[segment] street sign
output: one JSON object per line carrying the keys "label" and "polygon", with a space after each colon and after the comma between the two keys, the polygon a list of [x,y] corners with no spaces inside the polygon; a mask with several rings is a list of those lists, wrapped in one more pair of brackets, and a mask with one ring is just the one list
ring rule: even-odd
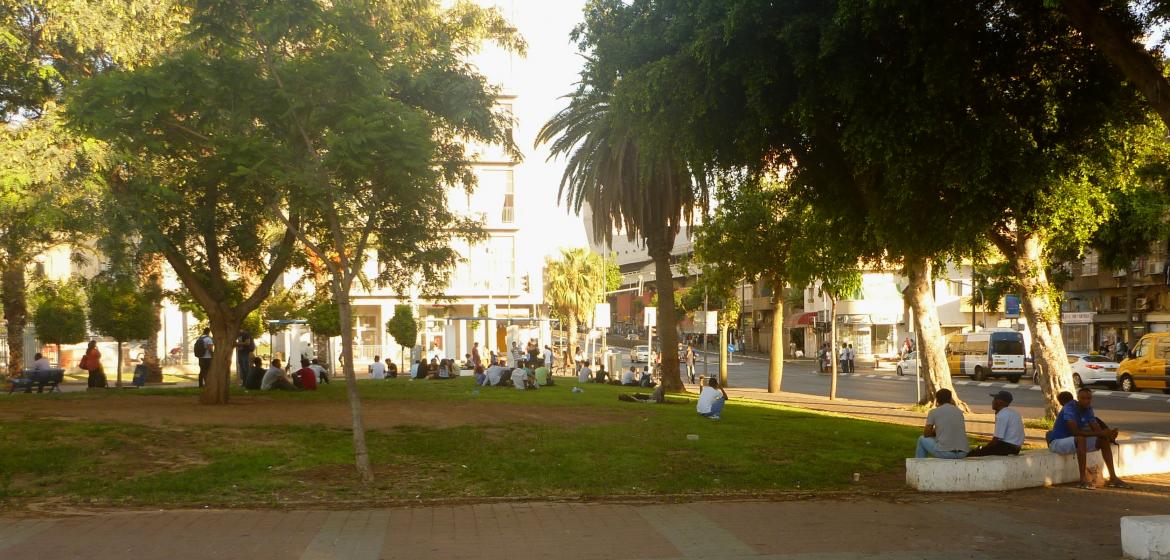
{"label": "street sign", "polygon": [[718,311],[708,311],[705,316],[704,329],[704,333],[709,334],[718,332]]}
{"label": "street sign", "polygon": [[656,325],[657,310],[656,307],[645,307],[643,321],[645,326],[652,326]]}
{"label": "street sign", "polygon": [[602,328],[606,329],[611,328],[611,312],[609,303],[598,303],[595,305],[594,318],[594,326],[597,328]]}
{"label": "street sign", "polygon": [[1005,309],[1004,318],[1019,318],[1021,305],[1020,297],[1016,295],[1004,295],[1004,311]]}

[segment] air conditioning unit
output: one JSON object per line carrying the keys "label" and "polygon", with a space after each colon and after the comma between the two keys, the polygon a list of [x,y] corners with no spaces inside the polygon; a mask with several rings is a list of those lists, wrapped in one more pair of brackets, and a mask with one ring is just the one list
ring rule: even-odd
{"label": "air conditioning unit", "polygon": [[1164,271],[1165,261],[1157,261],[1151,260],[1146,263],[1145,270],[1145,274],[1150,275],[1162,275]]}

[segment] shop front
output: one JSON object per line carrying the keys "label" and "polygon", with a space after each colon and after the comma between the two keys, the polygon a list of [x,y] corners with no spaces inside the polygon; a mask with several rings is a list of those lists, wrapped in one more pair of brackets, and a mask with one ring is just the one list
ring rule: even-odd
{"label": "shop front", "polygon": [[1067,353],[1088,353],[1098,348],[1100,345],[1094,345],[1094,320],[1095,312],[1067,312],[1062,314],[1062,333]]}
{"label": "shop front", "polygon": [[1141,314],[1132,314],[1133,339],[1129,340],[1127,333],[1126,313],[1097,313],[1093,318],[1093,349],[1099,350],[1106,345],[1111,345],[1120,340],[1125,340],[1131,349],[1135,342],[1147,332],[1147,327]]}

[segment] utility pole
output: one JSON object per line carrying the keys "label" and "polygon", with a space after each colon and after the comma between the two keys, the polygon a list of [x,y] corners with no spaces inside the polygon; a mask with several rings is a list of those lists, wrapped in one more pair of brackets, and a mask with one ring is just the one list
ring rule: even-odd
{"label": "utility pole", "polygon": [[704,286],[703,319],[703,352],[704,378],[709,378],[707,345],[709,321],[708,320],[708,295],[706,286]]}

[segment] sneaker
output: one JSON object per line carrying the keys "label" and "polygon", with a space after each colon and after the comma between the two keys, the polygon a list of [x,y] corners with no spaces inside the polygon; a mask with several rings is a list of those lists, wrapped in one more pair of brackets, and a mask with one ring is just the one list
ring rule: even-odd
{"label": "sneaker", "polygon": [[719,420],[721,419],[719,415],[714,415],[709,417],[712,420]]}

